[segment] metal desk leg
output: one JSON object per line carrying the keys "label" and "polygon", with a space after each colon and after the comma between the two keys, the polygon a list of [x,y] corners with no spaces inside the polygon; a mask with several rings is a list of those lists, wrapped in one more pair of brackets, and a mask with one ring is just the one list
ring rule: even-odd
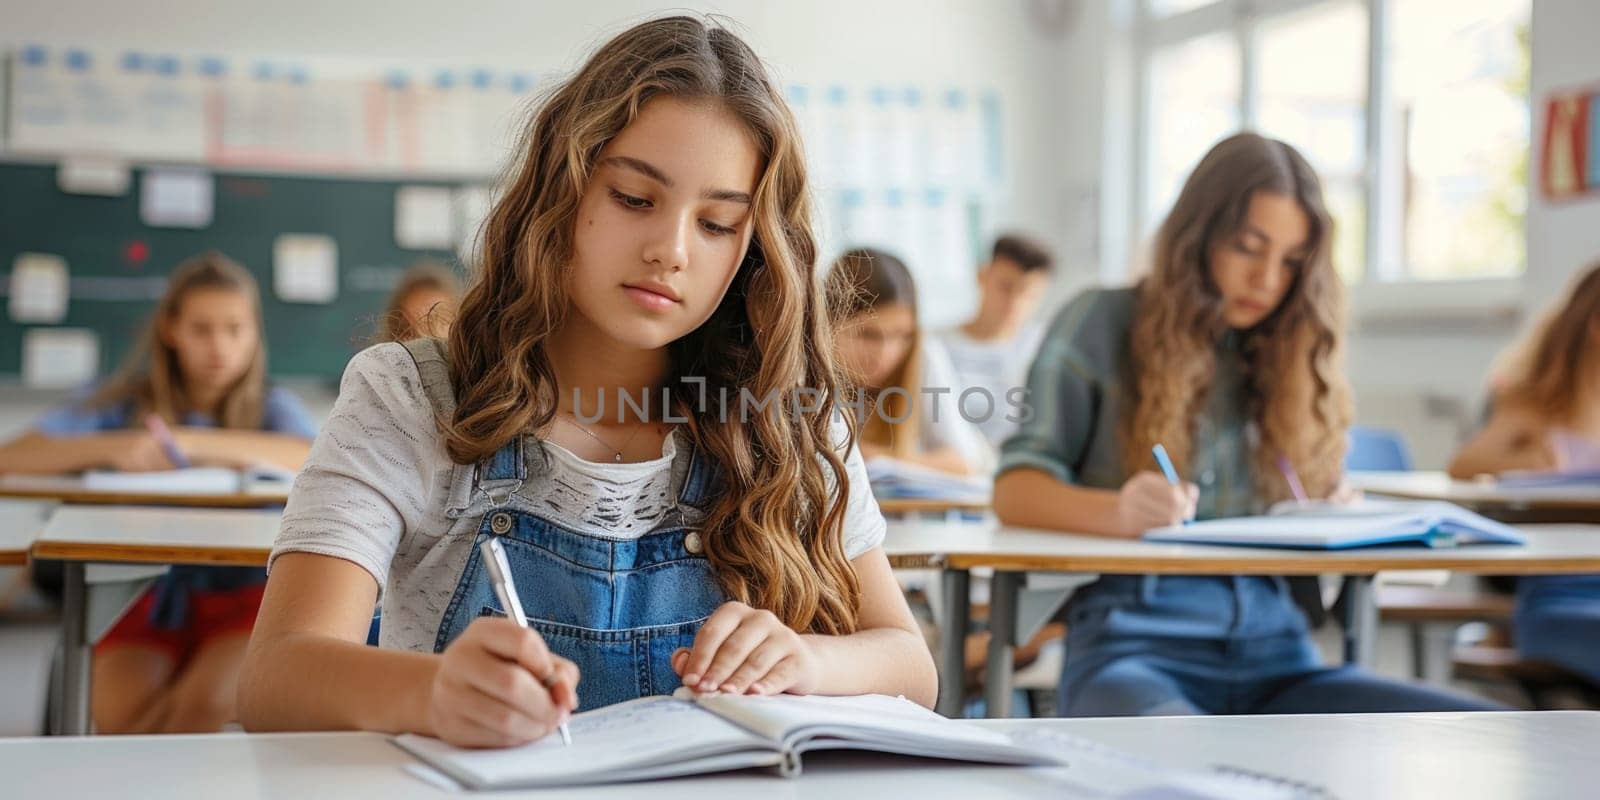
{"label": "metal desk leg", "polygon": [[[50,733],[58,735],[86,735],[91,732],[92,664],[92,648],[151,584],[165,571],[165,567],[91,565],[85,562],[63,561],[64,581],[59,676],[52,687],[53,708],[50,723]],[[89,574],[91,569],[101,570],[94,575]]]}
{"label": "metal desk leg", "polygon": [[1348,575],[1343,578],[1346,603],[1346,617],[1344,624],[1345,664],[1367,668],[1373,666],[1378,630],[1378,618],[1373,575]]}
{"label": "metal desk leg", "polygon": [[1019,593],[1025,581],[1026,573],[996,571],[991,579],[990,633],[984,687],[987,718],[1006,718],[1010,713],[1014,665],[1014,646],[1017,638]]}
{"label": "metal desk leg", "polygon": [[82,562],[70,561],[64,563],[61,681],[61,702],[58,735],[85,735],[90,732],[91,660],[91,643],[88,632],[89,627],[87,585],[85,578],[86,565]]}
{"label": "metal desk leg", "polygon": [[969,626],[970,604],[970,572],[964,569],[945,568],[941,574],[941,598],[943,625],[939,635],[939,649],[937,663],[939,678],[939,691],[936,710],[946,717],[961,717],[964,701],[964,646]]}

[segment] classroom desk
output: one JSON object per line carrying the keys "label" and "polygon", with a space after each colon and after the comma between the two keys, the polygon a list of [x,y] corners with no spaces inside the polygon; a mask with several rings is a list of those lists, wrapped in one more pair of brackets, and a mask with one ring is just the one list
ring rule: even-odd
{"label": "classroom desk", "polygon": [[1319,551],[1158,543],[1006,527],[995,524],[891,523],[884,548],[893,566],[941,568],[942,625],[937,660],[941,681],[940,712],[952,717],[960,714],[963,647],[970,620],[970,573],[975,567],[995,570],[991,581],[990,636],[985,694],[990,716],[1006,716],[1010,702],[1013,646],[1026,640],[1053,615],[1070,592],[1058,589],[1030,593],[1024,585],[1028,570],[1083,574],[1305,575],[1338,574],[1345,576],[1351,617],[1345,624],[1345,662],[1370,666],[1377,628],[1377,611],[1372,592],[1372,576],[1381,570],[1444,569],[1462,573],[1508,575],[1600,572],[1600,525],[1532,525],[1519,528],[1529,537],[1526,546],[1474,545],[1451,548],[1364,548],[1340,551]]}
{"label": "classroom desk", "polygon": [[878,498],[877,502],[881,512],[886,515],[909,514],[932,514],[956,512],[987,512],[991,504],[985,500],[949,500],[930,498]]}
{"label": "classroom desk", "polygon": [[34,541],[42,530],[56,505],[53,501],[34,500],[0,499],[0,566],[18,566],[26,564],[29,551]]}
{"label": "classroom desk", "polygon": [[64,561],[62,625],[62,681],[59,724],[52,725],[57,733],[82,734],[90,731],[89,710],[92,646],[154,579],[148,574],[134,579],[90,583],[86,574],[90,564],[201,565],[264,566],[278,529],[280,511],[259,509],[210,509],[107,506],[64,506],[57,509],[32,546],[32,558]]}
{"label": "classroom desk", "polygon": [[[1593,742],[1600,740],[1600,711],[1544,711],[1458,714],[1373,714],[1235,717],[997,720],[970,723],[1007,729],[1039,728],[1058,731],[1177,766],[1203,769],[1220,763],[1319,785],[1338,798],[1437,797],[1459,800],[1578,797],[1600,783],[1600,761],[1592,757]],[[369,732],[13,739],[0,741],[0,769],[10,795],[21,798],[106,796],[184,800],[230,795],[266,798],[458,798],[464,795],[427,783],[405,771],[414,761],[382,735]],[[855,797],[984,798],[1103,797],[1077,780],[1073,768],[1020,768],[972,766],[860,754],[809,754],[802,775],[790,781],[759,770],[636,784],[493,793],[494,798],[651,798],[662,800],[764,797],[831,800]]]}
{"label": "classroom desk", "polygon": [[1523,523],[1542,522],[1546,523],[1569,522],[1600,523],[1600,487],[1551,487],[1507,488],[1490,481],[1458,481],[1441,472],[1351,472],[1346,477],[1351,486],[1371,494],[1421,500],[1442,500],[1471,508],[1487,516],[1507,522]]}
{"label": "classroom desk", "polygon": [[189,493],[111,492],[86,489],[83,477],[73,476],[0,475],[0,498],[47,499],[75,505],[143,505],[173,507],[253,508],[283,504],[287,500],[289,485],[285,481],[281,487],[262,484],[249,492],[221,494],[213,493]]}

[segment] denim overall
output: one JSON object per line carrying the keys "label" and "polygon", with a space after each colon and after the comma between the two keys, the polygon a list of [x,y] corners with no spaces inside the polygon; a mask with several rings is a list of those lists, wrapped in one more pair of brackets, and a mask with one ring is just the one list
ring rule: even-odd
{"label": "denim overall", "polygon": [[[671,693],[682,684],[669,661],[676,648],[690,647],[701,624],[725,600],[705,555],[701,533],[689,526],[672,522],[639,538],[611,538],[572,530],[538,513],[537,484],[545,479],[546,457],[538,439],[522,435],[474,467],[471,495],[481,500],[466,561],[438,629],[434,652],[441,652],[478,617],[504,614],[481,559],[479,545],[490,537],[500,537],[527,617],[553,653],[573,661],[580,670],[580,711],[646,696]],[[676,496],[679,505],[703,510],[715,491],[715,466],[694,452],[688,452],[689,465]],[[425,388],[436,409],[453,407],[441,393],[449,388],[423,371]]]}

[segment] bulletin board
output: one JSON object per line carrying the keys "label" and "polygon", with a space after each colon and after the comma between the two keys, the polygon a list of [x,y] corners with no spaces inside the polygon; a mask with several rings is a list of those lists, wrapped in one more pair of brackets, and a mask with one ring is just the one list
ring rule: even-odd
{"label": "bulletin board", "polygon": [[[252,271],[261,287],[271,375],[339,376],[350,355],[373,333],[387,295],[401,272],[419,258],[430,257],[453,264],[454,254],[447,250],[407,250],[395,240],[395,197],[402,184],[396,182],[308,177],[215,174],[213,219],[207,227],[192,230],[148,227],[141,222],[138,187],[145,170],[134,169],[130,190],[114,197],[67,194],[58,187],[56,165],[0,163],[0,270],[8,270],[22,252],[49,253],[65,259],[70,277],[70,301],[65,317],[51,327],[88,329],[98,336],[101,375],[112,369],[129,350],[165,286],[166,275],[181,261],[207,249],[217,249]],[[338,245],[338,292],[330,303],[288,303],[273,295],[273,242],[282,233],[325,234]],[[15,376],[21,371],[21,350],[26,326],[0,313],[0,375]],[[431,185],[407,180],[404,186]]]}

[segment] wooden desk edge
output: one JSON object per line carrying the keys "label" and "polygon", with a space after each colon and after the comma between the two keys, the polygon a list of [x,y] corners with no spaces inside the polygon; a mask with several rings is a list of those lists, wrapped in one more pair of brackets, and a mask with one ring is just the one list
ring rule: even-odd
{"label": "wooden desk edge", "polygon": [[902,553],[887,555],[891,568],[898,569],[937,569],[945,567],[945,557],[936,553]]}
{"label": "wooden desk edge", "polygon": [[87,543],[41,540],[34,544],[31,553],[33,559],[110,563],[132,563],[241,566],[262,567],[266,565],[271,548],[251,548],[156,546],[132,544]]}
{"label": "wooden desk edge", "polygon": [[8,550],[6,551],[0,551],[0,566],[25,566],[28,562],[28,550]]}
{"label": "wooden desk edge", "polygon": [[988,502],[963,501],[952,501],[917,498],[884,498],[877,500],[880,512],[884,514],[959,512],[986,512],[991,508]]}

